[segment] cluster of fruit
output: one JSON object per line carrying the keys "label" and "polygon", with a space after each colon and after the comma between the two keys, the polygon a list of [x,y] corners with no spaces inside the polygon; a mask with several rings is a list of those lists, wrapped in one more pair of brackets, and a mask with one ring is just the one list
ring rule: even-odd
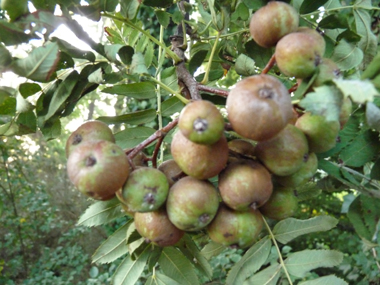
{"label": "cluster of fruit", "polygon": [[[281,81],[272,75],[262,74],[244,78],[230,91],[226,104],[228,119],[232,128],[241,138],[228,141],[225,136],[225,119],[215,105],[209,101],[201,100],[191,102],[183,108],[178,121],[178,130],[173,136],[170,150],[173,158],[161,164],[158,168],[148,167],[144,158],[135,157],[133,170],[124,151],[114,144],[114,138],[108,126],[98,121],[87,122],[77,129],[68,139],[66,149],[68,160],[67,168],[70,179],[82,193],[99,200],[108,200],[116,195],[126,212],[133,217],[137,231],[150,242],[160,246],[169,246],[178,242],[185,232],[205,230],[212,240],[223,245],[246,247],[254,243],[263,227],[262,215],[277,220],[292,216],[297,209],[298,201],[293,189],[307,181],[317,172],[317,153],[325,152],[334,147],[339,130],[348,114],[342,114],[341,121],[331,121],[320,115],[316,115],[293,108],[290,94]],[[325,43],[323,37],[311,28],[298,28],[298,15],[294,8],[283,2],[272,1],[255,13],[251,20],[251,33],[254,40],[263,47],[275,47],[275,56],[278,67],[284,74],[302,80],[313,75],[318,66],[320,72],[311,89],[339,75],[337,66],[330,60],[323,58]],[[217,187],[208,180],[218,175]],[[266,26],[265,33],[260,27]]]}

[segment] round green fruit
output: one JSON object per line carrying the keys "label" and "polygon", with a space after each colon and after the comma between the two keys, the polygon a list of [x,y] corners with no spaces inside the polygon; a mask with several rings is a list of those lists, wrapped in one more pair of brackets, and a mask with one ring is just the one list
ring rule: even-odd
{"label": "round green fruit", "polygon": [[298,78],[306,78],[312,76],[316,70],[317,66],[321,63],[325,50],[325,43],[322,37],[321,41],[317,40],[313,35],[302,32],[295,32],[285,36],[277,43],[275,51],[275,57],[277,65],[281,72],[286,75]]}
{"label": "round green fruit", "polygon": [[128,206],[129,209],[134,212],[147,212],[156,210],[162,206],[165,202],[169,191],[169,184],[164,173],[163,173],[157,169],[148,167],[140,167],[131,172],[121,192],[121,201]]}
{"label": "round green fruit", "polygon": [[115,196],[115,192],[123,186],[129,175],[129,163],[126,155],[122,149],[114,143],[107,141],[90,141],[79,144],[71,153],[67,162],[67,169],[69,178],[78,190],[84,194],[98,200],[109,200]]}
{"label": "round green fruit", "polygon": [[183,178],[174,184],[170,189],[166,205],[167,212],[170,220],[175,226],[184,231],[197,231],[207,226],[213,219],[219,207],[219,197],[216,189],[209,181],[196,179],[189,176]]}
{"label": "round green fruit", "polygon": [[263,206],[259,209],[262,214],[267,217],[274,220],[282,220],[293,216],[296,212],[298,208],[298,199],[294,194],[294,190],[289,188],[275,188],[271,197]]}
{"label": "round green fruit", "polygon": [[100,121],[92,120],[94,121],[88,121],[84,123],[75,130],[69,137],[66,143],[66,157],[69,157],[70,153],[78,146],[82,143],[87,141],[96,140],[102,140],[109,141],[115,143],[115,139],[113,134],[110,128],[104,123]]}
{"label": "round green fruit", "polygon": [[260,142],[257,145],[255,151],[258,158],[273,174],[280,176],[285,176],[293,174],[301,168],[304,162],[305,155],[308,155],[309,151],[308,142],[303,132],[293,125],[288,124],[285,129],[280,132],[277,136],[269,140]]}
{"label": "round green fruit", "polygon": [[214,144],[220,139],[223,134],[224,128],[224,119],[220,112],[213,103],[203,100],[199,100],[188,103],[182,110],[179,117],[178,126],[183,135],[187,138],[193,142],[203,144]]}
{"label": "round green fruit", "polygon": [[321,115],[314,115],[308,112],[299,117],[296,123],[296,127],[300,129],[306,136],[308,141],[310,152],[321,153],[325,152],[333,148],[336,144],[336,140],[338,133],[340,129],[340,125],[339,121],[327,121],[325,117]]}
{"label": "round green fruit", "polygon": [[228,160],[228,146],[227,141],[223,134],[217,143],[210,145],[198,144],[189,140],[183,135],[181,131],[179,131],[174,134],[171,145],[171,153],[173,158],[184,173],[201,180],[210,178],[217,175],[225,166]]}
{"label": "round green fruit", "polygon": [[257,210],[250,209],[247,211],[235,211],[222,204],[221,204],[217,213],[214,219],[207,227],[207,233],[212,241],[227,246],[243,248],[249,247],[251,245],[255,242],[263,227],[263,221],[261,213]]}
{"label": "round green fruit", "polygon": [[259,45],[263,47],[267,48],[275,46],[278,41],[285,35],[295,31],[299,24],[299,16],[297,12],[293,7],[286,3],[277,1],[271,1],[266,5],[262,7],[253,14],[250,21],[250,32],[255,42]]}
{"label": "round green fruit", "polygon": [[242,160],[229,164],[219,175],[219,179],[218,186],[222,199],[227,206],[235,210],[245,211],[251,208],[256,209],[264,204],[269,198],[272,193],[273,186],[272,183],[271,176],[267,169],[257,161],[249,160]]}
{"label": "round green fruit", "polygon": [[270,75],[262,74],[248,77],[237,83],[235,87],[230,92],[226,104],[228,114],[228,118],[234,130],[243,137],[257,141],[267,140],[273,137],[281,131],[287,124],[290,119],[293,115],[291,98],[285,86],[276,78]]}
{"label": "round green fruit", "polygon": [[318,161],[317,157],[315,153],[310,153],[304,157],[304,162],[301,167],[298,171],[288,176],[277,176],[275,177],[275,181],[283,186],[288,187],[294,187],[300,185],[301,185],[309,180],[313,177],[317,170],[318,166]]}
{"label": "round green fruit", "polygon": [[136,229],[141,236],[145,238],[147,242],[151,242],[153,244],[161,247],[172,246],[176,244],[183,237],[184,233],[183,231],[175,227],[170,221],[166,212],[165,208],[161,208],[155,211],[142,213],[137,212],[134,216],[134,221]]}

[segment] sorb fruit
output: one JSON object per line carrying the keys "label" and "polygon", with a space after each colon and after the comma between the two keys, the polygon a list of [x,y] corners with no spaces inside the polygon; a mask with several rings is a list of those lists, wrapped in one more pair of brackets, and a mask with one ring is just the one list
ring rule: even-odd
{"label": "sorb fruit", "polygon": [[122,189],[121,196],[122,202],[127,205],[130,210],[134,212],[145,212],[157,210],[160,207],[165,203],[169,189],[169,184],[164,173],[163,173],[157,169],[148,167],[141,167],[131,172],[127,181]]}
{"label": "sorb fruit", "polygon": [[237,154],[243,155],[244,156],[253,157],[254,155],[254,150],[255,148],[253,144],[245,140],[241,139],[234,139],[228,142],[228,144],[229,150]]}
{"label": "sorb fruit", "polygon": [[264,204],[269,198],[272,193],[273,187],[270,174],[265,167],[256,161],[246,160],[242,160],[230,164],[220,173],[219,178],[218,186],[222,199],[226,205],[233,209],[243,211],[247,210],[250,208],[256,209]]}
{"label": "sorb fruit", "polygon": [[257,44],[263,47],[269,48],[270,47],[275,46],[278,41],[284,36],[289,33],[294,32],[297,28],[299,24],[299,17],[297,11],[293,7],[286,3],[282,2],[272,1],[255,12],[252,17],[250,23],[250,30],[252,37]]}
{"label": "sorb fruit", "polygon": [[217,142],[221,137],[223,133],[224,129],[224,121],[223,117],[220,112],[213,103],[203,100],[197,100],[199,101],[194,101],[186,105],[182,110],[179,117],[178,126],[184,136],[193,142],[203,144],[212,144]]}
{"label": "sorb fruit", "polygon": [[114,143],[115,139],[113,134],[110,128],[104,122],[93,120],[95,121],[88,121],[84,123],[75,130],[69,137],[66,143],[66,157],[68,157],[73,150],[79,145],[84,142],[94,140],[104,140],[109,141]]}
{"label": "sorb fruit", "polygon": [[298,78],[306,78],[312,76],[319,64],[320,64],[325,51],[325,43],[323,37],[320,42],[314,35],[302,32],[294,32],[296,33],[291,33],[285,36],[277,43],[275,51],[275,57],[277,65],[281,72],[286,75]]}
{"label": "sorb fruit", "polygon": [[275,137],[270,140],[259,142],[256,147],[255,151],[258,158],[273,174],[280,176],[285,176],[293,174],[300,169],[304,161],[304,158],[309,152],[308,142],[303,132],[293,125],[288,124],[286,128],[283,130]]}
{"label": "sorb fruit", "polygon": [[135,213],[134,217],[134,221],[136,229],[141,236],[145,238],[147,242],[150,242],[161,247],[171,246],[175,244],[183,237],[184,233],[183,231],[175,227],[170,221],[164,208],[161,208],[155,211],[142,213]]}
{"label": "sorb fruit", "polygon": [[199,180],[189,176],[183,178],[174,184],[170,189],[166,205],[166,207],[169,218],[174,225],[180,229],[187,231],[196,231],[202,229],[210,223],[214,217],[219,207],[219,197],[216,189],[210,182],[203,180]]}
{"label": "sorb fruit", "polygon": [[296,127],[300,129],[306,136],[309,144],[309,148],[311,152],[322,153],[327,151],[333,148],[336,144],[336,140],[338,133],[340,129],[340,125],[339,121],[327,121],[325,117],[321,115],[314,115],[308,112],[299,117],[296,123]]}
{"label": "sorb fruit", "polygon": [[176,182],[180,179],[186,176],[186,175],[178,165],[173,158],[163,162],[157,169],[164,173],[167,178],[170,187]]}
{"label": "sorb fruit", "polygon": [[228,118],[234,130],[243,137],[257,141],[267,140],[273,137],[283,129],[293,115],[291,99],[287,89],[278,79],[270,75],[262,74],[249,77],[237,83],[235,88],[230,91],[226,104],[228,113]]}
{"label": "sorb fruit", "polygon": [[108,141],[87,141],[77,146],[71,153],[67,162],[67,169],[69,178],[78,190],[86,195],[98,200],[107,200],[113,198],[117,190],[121,188],[127,179],[129,174],[129,162],[124,152],[120,147],[113,143]]}
{"label": "sorb fruit", "polygon": [[221,204],[217,213],[214,219],[207,227],[207,232],[211,240],[217,243],[227,246],[234,246],[242,248],[245,248],[253,244],[262,230],[263,226],[262,214],[257,210],[251,209],[247,211],[235,211],[222,204]]}
{"label": "sorb fruit", "polygon": [[174,159],[183,172],[189,175],[201,180],[210,178],[218,174],[226,165],[228,158],[228,146],[227,141],[223,134],[219,141],[211,145],[198,144],[189,140],[183,135],[181,131],[177,131],[173,137],[171,145],[171,153]]}
{"label": "sorb fruit", "polygon": [[291,217],[295,214],[298,208],[298,199],[294,194],[294,190],[291,188],[275,188],[271,197],[267,203],[266,203],[260,208],[260,212],[265,216],[272,219],[277,220],[282,220],[286,218]]}

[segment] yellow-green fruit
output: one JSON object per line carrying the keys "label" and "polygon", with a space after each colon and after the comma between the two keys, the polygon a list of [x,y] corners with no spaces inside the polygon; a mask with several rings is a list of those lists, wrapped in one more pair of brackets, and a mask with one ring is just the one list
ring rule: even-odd
{"label": "yellow-green fruit", "polygon": [[299,117],[296,123],[296,127],[300,129],[306,136],[308,141],[309,147],[310,152],[321,153],[325,152],[333,148],[336,144],[336,140],[338,133],[340,129],[340,125],[339,121],[327,121],[325,117],[321,115],[314,115],[308,112]]}
{"label": "yellow-green fruit", "polygon": [[183,231],[175,227],[170,221],[164,208],[161,208],[155,211],[143,213],[135,213],[134,217],[134,221],[136,228],[140,235],[146,239],[146,241],[161,247],[172,246],[178,242],[183,237],[184,233]]}
{"label": "yellow-green fruit", "polygon": [[262,74],[248,77],[238,82],[234,88],[230,92],[226,104],[228,114],[228,118],[234,131],[246,138],[257,141],[267,140],[273,137],[283,129],[293,115],[291,100],[288,91],[281,81],[270,75]]}
{"label": "yellow-green fruit", "polygon": [[259,160],[274,174],[280,176],[287,176],[292,174],[299,170],[304,162],[304,158],[309,152],[308,142],[303,132],[293,125],[288,124],[286,128],[283,130],[275,137],[270,140],[259,142],[256,147],[255,152]]}
{"label": "yellow-green fruit", "polygon": [[275,55],[277,65],[281,72],[286,75],[298,78],[306,78],[312,76],[316,70],[317,67],[320,63],[325,51],[325,43],[323,39],[319,41],[312,35],[302,32],[295,32],[297,33],[292,33],[285,36],[276,44]]}
{"label": "yellow-green fruit", "polygon": [[275,188],[270,199],[259,209],[262,214],[267,217],[271,219],[278,220],[282,220],[293,216],[296,212],[298,208],[298,202],[297,198],[294,194],[294,190],[290,188]]}
{"label": "yellow-green fruit", "polygon": [[228,146],[226,138],[222,136],[219,141],[211,145],[198,144],[189,140],[183,135],[181,131],[179,131],[174,134],[171,145],[171,153],[173,158],[184,173],[200,180],[207,179],[217,175],[225,166],[228,160]]}
{"label": "yellow-green fruit", "polygon": [[220,139],[223,134],[224,128],[224,119],[220,112],[213,103],[203,100],[198,100],[188,103],[182,110],[179,117],[178,126],[184,136],[193,142],[203,144],[214,144]]}
{"label": "yellow-green fruit", "polygon": [[217,213],[214,219],[207,227],[207,233],[212,241],[226,246],[230,246],[242,248],[248,247],[255,242],[263,227],[263,221],[261,213],[257,210],[250,209],[247,211],[235,211],[222,204],[221,204]]}
{"label": "yellow-green fruit", "polygon": [[289,33],[293,32],[297,29],[299,22],[299,16],[297,12],[293,7],[286,3],[277,1],[271,1],[266,5],[261,8],[254,13],[250,21],[250,32],[255,42],[259,45],[267,48],[275,46],[278,41],[285,35]]}
{"label": "yellow-green fruit", "polygon": [[93,121],[88,121],[79,126],[68,138],[66,144],[66,157],[69,157],[70,153],[78,146],[82,143],[87,141],[96,140],[104,140],[109,141],[115,143],[115,138],[110,128],[104,123],[100,121],[92,120]]}
{"label": "yellow-green fruit", "polygon": [[219,175],[218,186],[222,199],[227,206],[235,210],[244,211],[248,210],[249,208],[256,209],[264,204],[269,198],[272,193],[273,186],[270,173],[268,171],[261,163],[251,160],[243,160],[229,164]]}
{"label": "yellow-green fruit", "polygon": [[277,176],[275,177],[275,181],[283,186],[288,187],[294,187],[300,185],[301,185],[306,182],[313,177],[317,170],[318,166],[318,161],[317,157],[315,153],[310,153],[304,157],[304,162],[299,170],[291,175],[287,176]]}
{"label": "yellow-green fruit", "polygon": [[179,229],[187,231],[197,231],[207,226],[213,219],[219,207],[219,196],[217,191],[213,184],[205,180],[199,180],[189,176],[183,178],[174,184],[170,189],[166,204],[166,208],[170,221]]}
{"label": "yellow-green fruit", "polygon": [[6,10],[8,15],[9,15],[11,21],[15,20],[19,17],[28,12],[28,1],[26,0],[1,0],[1,8],[2,10]]}

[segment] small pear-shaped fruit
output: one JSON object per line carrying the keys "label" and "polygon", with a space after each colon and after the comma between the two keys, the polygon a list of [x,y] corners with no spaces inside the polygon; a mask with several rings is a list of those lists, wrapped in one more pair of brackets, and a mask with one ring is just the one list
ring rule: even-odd
{"label": "small pear-shaped fruit", "polygon": [[267,169],[257,161],[249,160],[243,160],[229,164],[219,175],[219,179],[218,186],[222,199],[226,205],[235,210],[244,211],[248,210],[250,208],[256,209],[264,204],[269,198],[272,193],[273,184],[272,183],[271,176]]}
{"label": "small pear-shaped fruit", "polygon": [[113,134],[110,128],[104,123],[100,121],[92,120],[94,121],[88,121],[84,123],[75,130],[69,137],[66,143],[66,156],[67,158],[74,149],[79,145],[84,142],[92,140],[104,140],[109,141],[114,143],[115,139]]}
{"label": "small pear-shaped fruit", "polygon": [[189,176],[187,176],[175,183],[170,189],[166,205],[166,207],[169,218],[174,225],[180,229],[187,231],[197,231],[207,226],[213,219],[219,207],[219,197],[216,189],[209,181],[203,180],[199,180]]}
{"label": "small pear-shaped fruit", "polygon": [[280,132],[277,136],[267,141],[259,142],[256,147],[255,151],[258,158],[273,174],[280,176],[285,176],[293,174],[301,168],[304,161],[304,156],[309,154],[308,142],[303,132],[293,125],[288,124],[286,128]]}
{"label": "small pear-shaped fruit", "polygon": [[69,178],[78,190],[86,195],[98,200],[108,200],[114,197],[117,190],[121,188],[127,179],[129,174],[129,163],[126,155],[122,149],[114,143],[107,141],[88,141],[80,144],[71,152],[67,162],[67,169]]}
{"label": "small pear-shaped fruit", "polygon": [[253,244],[262,230],[263,226],[263,221],[261,213],[257,210],[250,209],[247,211],[235,211],[222,204],[221,204],[217,213],[214,219],[207,227],[207,232],[211,240],[217,243],[227,246],[231,246],[245,248]]}
{"label": "small pear-shaped fruit", "polygon": [[161,247],[172,246],[175,244],[183,237],[184,233],[183,231],[175,227],[170,221],[166,212],[165,208],[161,208],[155,211],[142,213],[137,212],[134,216],[134,221],[136,229],[142,237],[146,238],[146,241]]}
{"label": "small pear-shaped fruit", "polygon": [[299,117],[296,123],[296,127],[298,128],[306,135],[309,145],[310,152],[321,153],[325,152],[333,148],[336,144],[336,140],[338,133],[340,129],[340,125],[339,121],[327,121],[325,117],[321,115],[314,115],[308,112]]}
{"label": "small pear-shaped fruit", "polygon": [[298,171],[288,176],[277,176],[275,177],[275,181],[283,186],[288,187],[294,187],[300,185],[301,185],[306,182],[313,177],[317,170],[318,166],[318,161],[317,157],[315,153],[310,153],[304,157],[304,162],[301,167]]}
{"label": "small pear-shaped fruit", "polygon": [[240,135],[246,138],[258,141],[266,140],[272,138],[277,134],[285,127],[289,120],[293,115],[291,100],[288,91],[281,81],[270,75],[262,74],[248,77],[237,83],[235,87],[230,92],[226,102],[228,117],[233,129]]}
{"label": "small pear-shaped fruit", "polygon": [[224,119],[220,112],[213,103],[205,100],[199,100],[188,103],[182,110],[179,117],[178,126],[184,136],[193,142],[203,144],[212,144],[216,143],[220,139],[223,134],[224,128]]}
{"label": "small pear-shaped fruit", "polygon": [[281,72],[286,75],[298,78],[306,78],[312,76],[317,67],[320,63],[325,51],[325,43],[323,39],[319,41],[312,35],[302,32],[297,32],[295,33],[291,33],[283,37],[276,46],[275,55],[277,65]]}
{"label": "small pear-shaped fruit", "polygon": [[271,198],[259,209],[262,214],[267,217],[271,219],[278,220],[282,220],[286,218],[291,217],[295,214],[298,208],[298,199],[294,194],[294,190],[291,188],[278,188],[276,187],[273,192]]}
{"label": "small pear-shaped fruit", "polygon": [[250,32],[255,42],[259,45],[263,47],[267,48],[275,46],[278,41],[285,35],[289,33],[293,32],[297,29],[299,22],[299,16],[296,10],[290,5],[286,3],[278,1],[271,1],[266,5],[262,7],[254,13],[250,21]]}
{"label": "small pear-shaped fruit", "polygon": [[145,212],[157,210],[160,207],[165,203],[169,189],[169,184],[165,175],[157,169],[148,167],[140,167],[131,172],[127,181],[122,189],[121,198],[122,202],[127,205],[130,210],[134,212]]}
{"label": "small pear-shaped fruit", "polygon": [[228,158],[228,146],[226,138],[222,136],[219,141],[211,145],[198,144],[189,140],[179,131],[174,134],[171,145],[171,153],[173,158],[184,173],[201,180],[210,178],[217,175],[226,165]]}
{"label": "small pear-shaped fruit", "polygon": [[180,179],[186,176],[186,175],[178,165],[173,158],[163,162],[158,168],[158,170],[162,171],[166,176],[170,187],[176,182]]}

